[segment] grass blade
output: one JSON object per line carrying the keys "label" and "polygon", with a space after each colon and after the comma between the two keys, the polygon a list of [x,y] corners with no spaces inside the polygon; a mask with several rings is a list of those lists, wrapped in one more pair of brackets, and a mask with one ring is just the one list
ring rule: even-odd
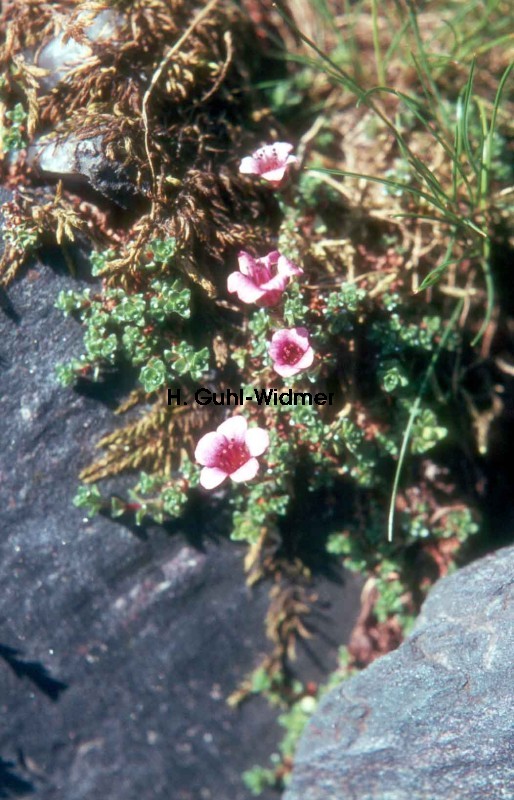
{"label": "grass blade", "polygon": [[427,386],[432,375],[440,355],[445,346],[461,312],[463,305],[463,300],[459,300],[447,325],[437,349],[433,355],[416,398],[412,406],[408,421],[405,429],[394,478],[388,516],[387,533],[387,540],[392,543],[396,501],[400,480],[413,426],[420,409],[422,399]]}

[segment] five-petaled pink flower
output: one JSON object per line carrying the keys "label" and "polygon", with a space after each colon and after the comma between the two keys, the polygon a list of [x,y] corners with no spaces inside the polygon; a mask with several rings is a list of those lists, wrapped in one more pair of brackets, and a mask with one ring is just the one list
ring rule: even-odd
{"label": "five-petaled pink flower", "polygon": [[298,163],[297,157],[290,154],[293,147],[292,143],[278,142],[277,143],[264,146],[256,151],[250,156],[243,158],[239,167],[239,171],[244,174],[253,174],[258,175],[270,183],[275,187],[279,186],[289,165]]}
{"label": "five-petaled pink flower", "polygon": [[283,377],[290,377],[311,366],[314,359],[314,352],[309,343],[309,335],[307,329],[302,327],[297,327],[290,329],[282,329],[275,332],[268,347],[273,363],[274,370]]}
{"label": "five-petaled pink flower", "polygon": [[259,463],[256,457],[262,455],[269,445],[269,436],[266,430],[259,428],[248,428],[247,421],[244,417],[239,415],[230,418],[220,425],[215,432],[208,433],[201,438],[195,449],[195,458],[203,467],[200,476],[200,484],[206,489],[210,490],[216,488],[229,476],[236,482],[248,481],[255,477],[259,467]]}
{"label": "five-petaled pink flower", "polygon": [[230,293],[237,293],[238,298],[244,303],[255,303],[261,306],[272,306],[278,303],[289,281],[292,276],[302,274],[303,270],[290,261],[276,250],[264,257],[256,259],[246,252],[240,252],[238,256],[239,272],[234,272],[229,275],[227,281],[227,288]]}

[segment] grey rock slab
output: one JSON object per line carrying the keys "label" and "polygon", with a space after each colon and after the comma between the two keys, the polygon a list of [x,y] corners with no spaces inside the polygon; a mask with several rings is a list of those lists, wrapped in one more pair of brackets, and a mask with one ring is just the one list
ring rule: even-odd
{"label": "grey rock slab", "polygon": [[216,524],[199,518],[205,540],[203,551],[192,547],[184,535],[171,536],[157,528],[144,541],[122,526],[101,517],[89,521],[71,504],[80,468],[91,459],[96,438],[119,422],[108,407],[56,385],[54,365],[81,351],[81,328],[52,306],[59,288],[69,288],[70,279],[38,267],[9,293],[21,320],[17,325],[4,316],[0,322],[0,343],[6,357],[1,371],[0,428],[1,575],[0,616],[0,757],[12,780],[26,781],[38,796],[47,800],[92,800],[97,798],[244,797],[240,773],[259,757],[266,760],[277,736],[273,713],[264,706],[232,712],[224,701],[267,647],[262,625],[268,598],[264,590],[250,593],[244,583],[241,548],[215,542]]}
{"label": "grey rock slab", "polygon": [[[263,632],[269,586],[262,584],[249,590],[245,583],[242,548],[222,538],[225,521],[211,506],[199,506],[173,535],[156,525],[141,536],[102,516],[89,520],[72,503],[80,469],[92,460],[97,438],[121,423],[109,404],[58,386],[53,372],[56,364],[81,353],[82,331],[78,324],[53,307],[58,291],[78,286],[68,275],[38,264],[8,290],[17,320],[0,313],[0,694],[0,797],[34,796],[42,800],[247,800],[240,773],[256,764],[266,764],[278,741],[277,712],[258,700],[234,711],[224,700],[270,648]],[[358,585],[349,581],[342,588],[327,582],[320,589],[337,610],[327,630],[338,644],[346,639],[358,608]],[[320,656],[331,661],[327,655],[327,646],[319,646]]]}
{"label": "grey rock slab", "polygon": [[358,675],[341,684],[324,698],[304,732],[295,760],[292,783],[283,800],[512,800],[514,796],[514,669],[514,548],[505,548],[438,582],[426,601],[412,634],[398,650],[378,660]]}

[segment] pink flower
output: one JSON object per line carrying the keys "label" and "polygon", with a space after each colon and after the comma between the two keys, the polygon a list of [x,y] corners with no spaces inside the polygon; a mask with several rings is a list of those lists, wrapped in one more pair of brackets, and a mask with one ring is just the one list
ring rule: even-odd
{"label": "pink flower", "polygon": [[273,336],[268,349],[273,361],[273,368],[280,375],[284,377],[290,377],[307,368],[313,363],[314,357],[314,352],[309,343],[309,335],[307,329],[300,327],[295,328],[278,330]]}
{"label": "pink flower", "polygon": [[243,158],[240,165],[239,171],[244,174],[253,174],[258,175],[269,182],[275,187],[280,184],[289,165],[298,163],[297,157],[290,155],[293,145],[285,142],[277,142],[277,143],[264,146],[256,151],[250,156]]}
{"label": "pink flower", "polygon": [[303,270],[290,261],[276,250],[264,257],[256,259],[246,252],[240,252],[238,256],[239,272],[234,272],[229,275],[227,281],[227,288],[230,293],[237,293],[238,298],[244,303],[256,303],[261,306],[271,306],[279,302],[283,292],[289,282],[291,276],[302,274]]}
{"label": "pink flower", "polygon": [[210,490],[216,488],[229,476],[236,482],[250,481],[257,473],[259,466],[256,456],[260,456],[269,447],[269,437],[266,430],[259,428],[248,428],[246,419],[241,416],[233,416],[220,425],[215,432],[208,433],[201,438],[195,450],[195,459],[205,467],[201,470],[200,483],[205,489]]}

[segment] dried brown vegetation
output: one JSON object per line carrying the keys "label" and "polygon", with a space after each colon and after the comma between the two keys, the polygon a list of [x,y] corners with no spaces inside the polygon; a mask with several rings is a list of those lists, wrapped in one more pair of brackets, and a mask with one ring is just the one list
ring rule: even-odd
{"label": "dried brown vegetation", "polygon": [[[258,107],[253,107],[249,81],[253,69],[258,68],[260,56],[253,45],[251,26],[234,3],[212,2],[207,14],[200,4],[178,0],[110,4],[96,0],[81,2],[70,0],[53,4],[33,0],[6,5],[1,22],[5,33],[0,59],[7,80],[3,92],[3,111],[21,99],[28,109],[27,131],[30,142],[61,143],[100,139],[104,158],[128,174],[140,212],[127,233],[126,257],[111,266],[115,275],[127,265],[134,268],[149,236],[172,235],[177,238],[186,270],[213,294],[213,264],[220,261],[227,248],[262,240],[269,207],[265,193],[244,188],[234,168],[237,155],[248,143],[248,125]],[[84,46],[86,55],[71,66],[54,86],[52,70],[39,65],[48,61],[47,48],[57,42],[63,49],[70,40]],[[3,157],[4,182],[19,183],[21,172],[25,184],[38,177],[37,156],[33,168],[19,159],[14,167]],[[101,14],[109,13],[106,35],[87,36],[88,26]],[[69,214],[76,214],[76,201],[68,194]],[[264,119],[255,135],[264,135],[269,124]]]}

